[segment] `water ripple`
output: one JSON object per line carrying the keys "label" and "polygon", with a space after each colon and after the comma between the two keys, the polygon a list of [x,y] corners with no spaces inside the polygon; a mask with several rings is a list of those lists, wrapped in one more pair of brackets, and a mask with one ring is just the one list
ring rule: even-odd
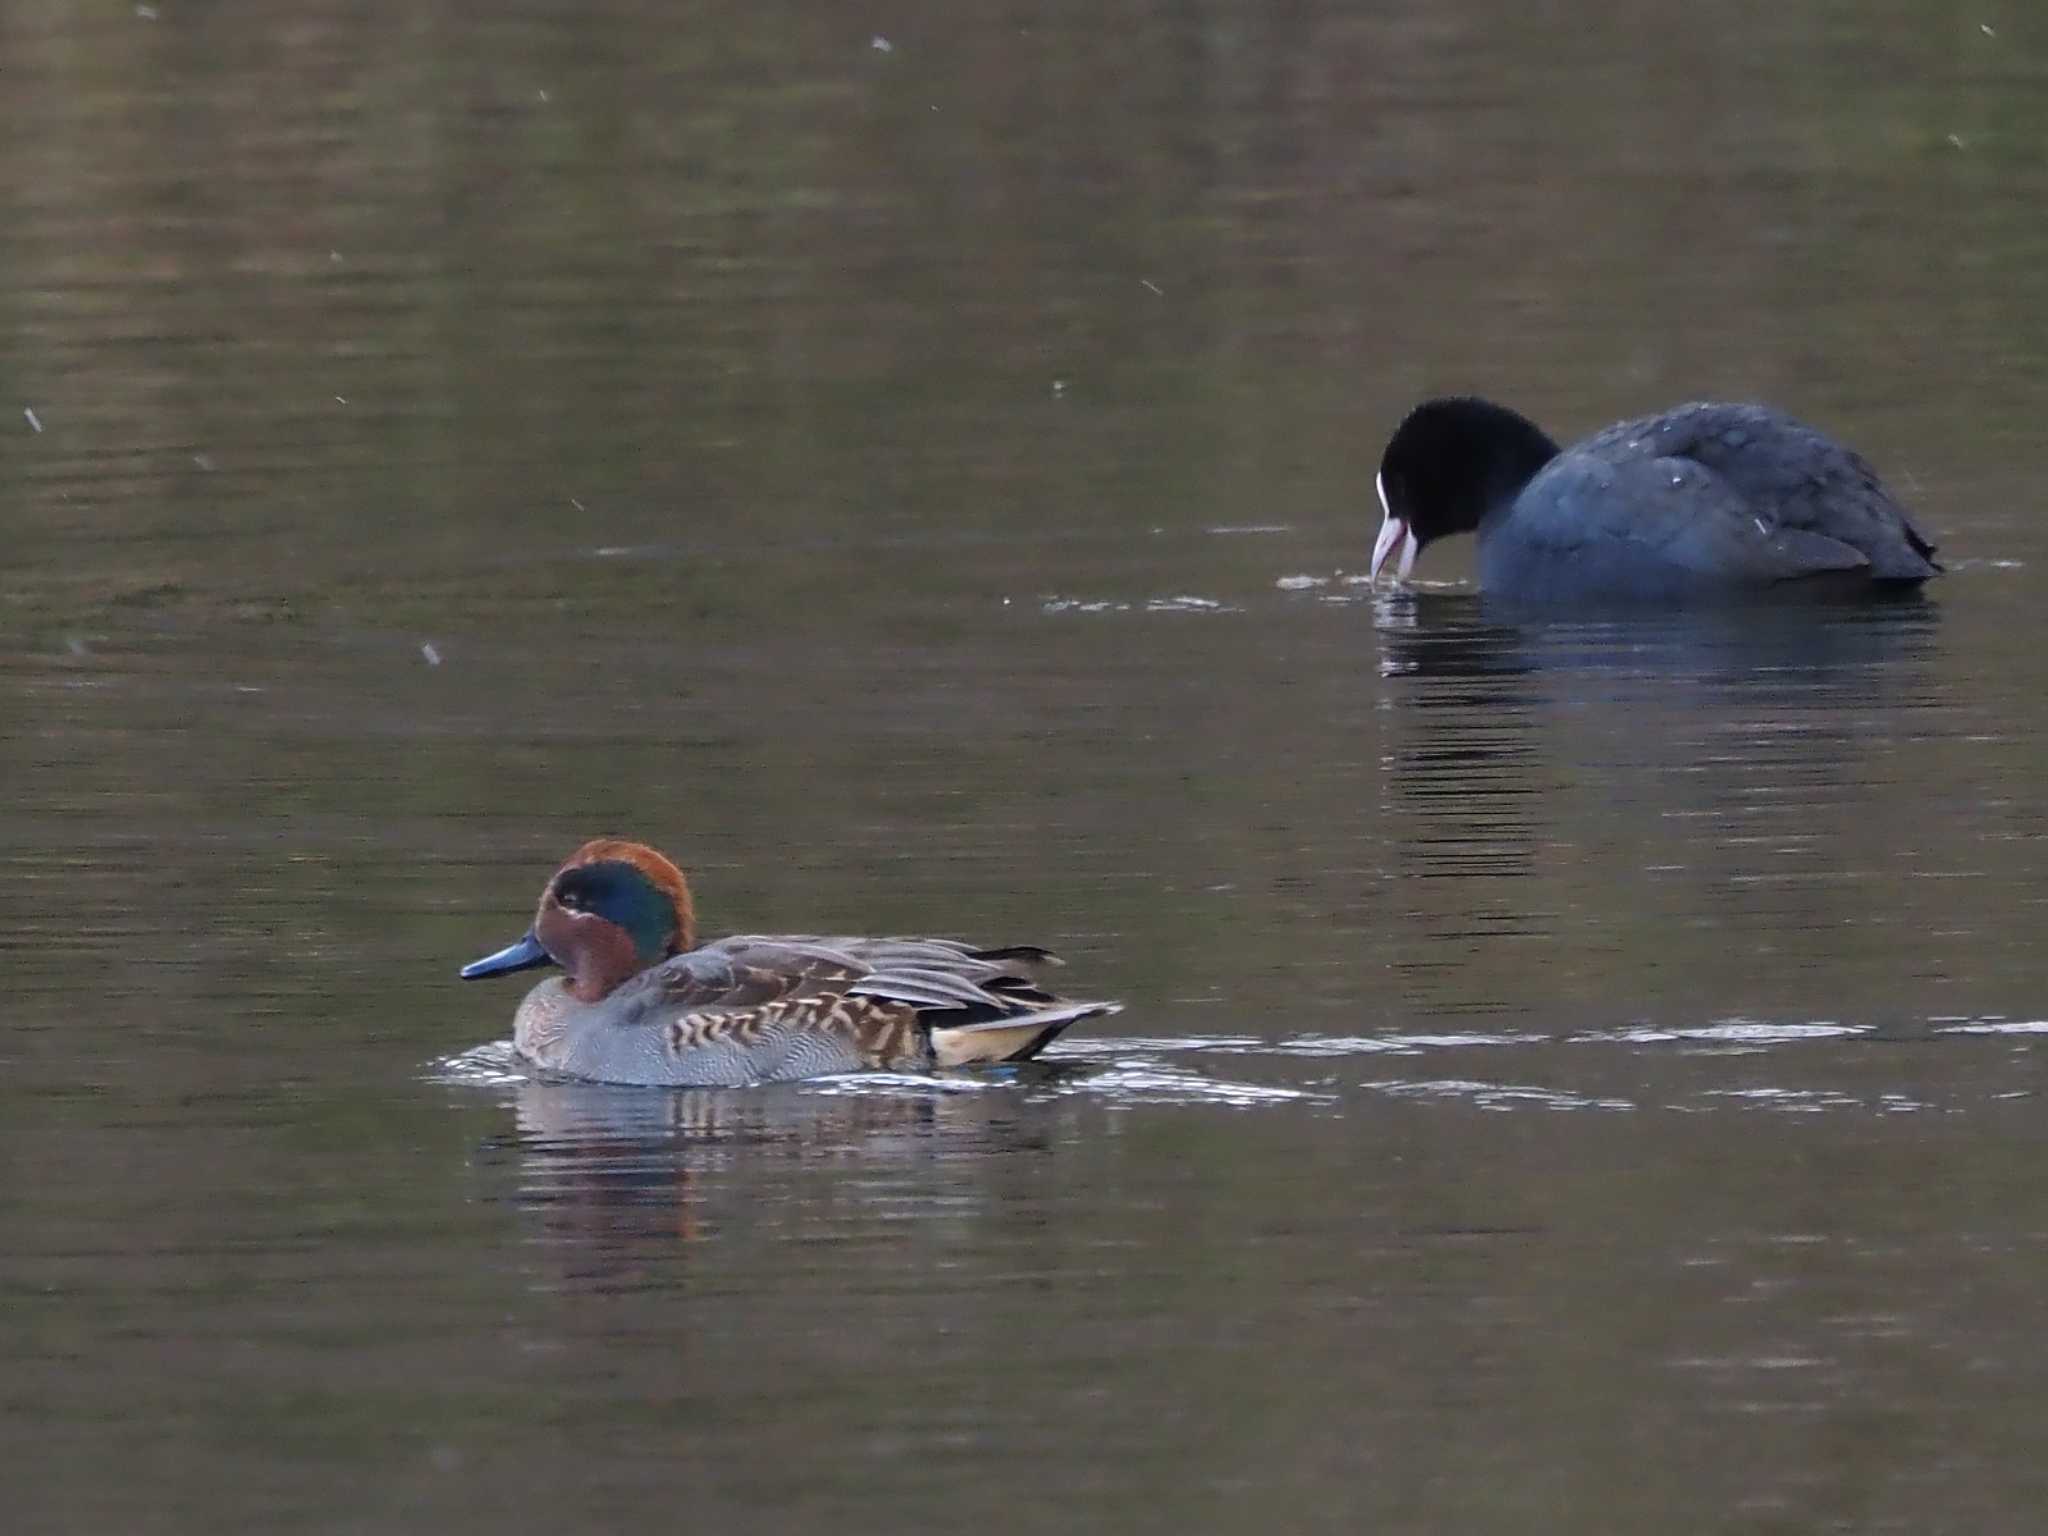
{"label": "water ripple", "polygon": [[2012,1020],[1986,1018],[1952,1023],[1936,1021],[1935,1035],[1947,1035],[2030,1036],[2048,1034],[2048,1020]]}
{"label": "water ripple", "polygon": [[1056,1083],[1055,1092],[1063,1094],[1091,1093],[1121,1104],[1218,1104],[1233,1107],[1253,1107],[1291,1103],[1329,1102],[1335,1096],[1301,1087],[1251,1083],[1211,1077],[1182,1068],[1133,1057],[1109,1069]]}
{"label": "water ripple", "polygon": [[1143,612],[1148,613],[1237,613],[1243,611],[1238,606],[1215,599],[1189,594],[1177,594],[1136,601],[1117,599],[1086,599],[1054,595],[1041,599],[1041,611],[1047,614],[1081,613],[1090,614]]}
{"label": "water ripple", "polygon": [[1683,1042],[1742,1045],[1747,1046],[1796,1043],[1805,1041],[1854,1037],[1871,1033],[1871,1026],[1842,1024],[1831,1021],[1796,1023],[1775,1023],[1743,1019],[1730,1019],[1699,1026],[1667,1028],[1640,1026],[1611,1031],[1590,1032],[1572,1037],[1573,1043],[1653,1044]]}
{"label": "water ripple", "polygon": [[1529,1107],[1557,1110],[1631,1111],[1637,1107],[1632,1101],[1618,1097],[1587,1095],[1532,1085],[1498,1083],[1466,1079],[1436,1079],[1426,1080],[1390,1079],[1365,1082],[1363,1088],[1399,1098],[1463,1100],[1487,1110],[1500,1111]]}
{"label": "water ripple", "polygon": [[[1218,1104],[1237,1106],[1339,1103],[1351,1092],[1307,1064],[1351,1059],[1424,1058],[1446,1052],[1516,1052],[1541,1075],[1566,1080],[1546,1085],[1454,1074],[1365,1080],[1355,1090],[1394,1098],[1467,1102],[1492,1111],[1522,1108],[1625,1110],[1653,1108],[1689,1115],[1720,1109],[1759,1109],[1792,1114],[1850,1111],[1888,1115],[1958,1110],[2035,1096],[2002,1077],[1974,1093],[1928,1097],[1908,1084],[1847,1087],[1809,1080],[1812,1072],[1867,1074],[1880,1049],[1950,1040],[1961,1050],[1971,1038],[2010,1039],[2023,1052],[2032,1036],[2048,1035],[2048,1019],[1935,1018],[1913,1026],[1728,1018],[1695,1025],[1637,1025],[1572,1032],[1451,1031],[1362,1035],[1307,1033],[1270,1039],[1244,1033],[1187,1034],[1063,1040],[1031,1064],[943,1073],[862,1072],[742,1090],[695,1090],[735,1102],[776,1089],[814,1099],[917,1100],[1017,1093],[1030,1101],[1090,1095],[1115,1105]],[[1638,1102],[1634,1076],[1620,1084],[1604,1080],[1632,1055],[1698,1061],[1692,1075],[1737,1070],[1704,1065],[1718,1060],[1754,1062],[1789,1047],[1779,1081],[1672,1084]],[[432,1062],[428,1075],[447,1083],[494,1090],[557,1081],[529,1070],[501,1039]],[[1202,1070],[1184,1059],[1204,1056],[1267,1064],[1256,1080]],[[607,1092],[655,1100],[675,1090],[613,1087]],[[1572,1047],[1620,1046],[1620,1053],[1582,1056]],[[1655,1048],[1679,1046],[1675,1058]]]}

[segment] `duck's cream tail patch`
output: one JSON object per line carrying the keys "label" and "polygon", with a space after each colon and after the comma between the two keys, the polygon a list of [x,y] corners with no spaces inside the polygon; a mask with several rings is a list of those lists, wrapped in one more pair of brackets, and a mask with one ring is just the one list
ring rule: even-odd
{"label": "duck's cream tail patch", "polygon": [[1045,1010],[1020,1018],[932,1029],[931,1040],[936,1064],[943,1068],[1029,1060],[1061,1034],[1068,1025],[1085,1018],[1119,1013],[1121,1004],[1086,1001]]}

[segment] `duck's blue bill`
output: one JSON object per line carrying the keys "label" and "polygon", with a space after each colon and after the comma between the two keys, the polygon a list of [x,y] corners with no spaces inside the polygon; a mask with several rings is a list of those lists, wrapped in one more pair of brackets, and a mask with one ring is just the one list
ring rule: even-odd
{"label": "duck's blue bill", "polygon": [[552,958],[531,931],[512,945],[464,966],[459,973],[462,979],[475,979],[511,973],[553,963]]}

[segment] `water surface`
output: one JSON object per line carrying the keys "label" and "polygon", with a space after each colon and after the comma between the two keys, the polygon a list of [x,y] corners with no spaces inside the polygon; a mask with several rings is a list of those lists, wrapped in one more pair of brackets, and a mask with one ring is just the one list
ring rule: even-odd
{"label": "water surface", "polygon": [[[701,1521],[740,1529],[2025,1531],[2037,1523],[2047,1207],[2040,1166],[2047,659],[2038,641],[2038,433],[2047,368],[2039,31],[2022,15],[1835,3],[1708,26],[1666,4],[1611,18],[1452,5],[958,8],[509,3],[485,15],[304,0],[272,12],[20,2],[0,12],[0,762],[0,946],[3,950],[0,1453],[18,1530],[489,1530]],[[1924,602],[1786,615],[1516,624],[1468,592],[1469,551],[1431,550],[1414,593],[1364,588],[1378,446],[1413,397],[1447,387],[1498,394],[1564,435],[1696,394],[1772,398],[1867,449],[1952,560]],[[675,1095],[529,1081],[501,1046],[519,983],[457,985],[455,967],[517,934],[549,868],[598,832],[644,835],[687,865],[711,930],[942,931],[1060,948],[1070,990],[1127,1002],[1026,1070]]]}

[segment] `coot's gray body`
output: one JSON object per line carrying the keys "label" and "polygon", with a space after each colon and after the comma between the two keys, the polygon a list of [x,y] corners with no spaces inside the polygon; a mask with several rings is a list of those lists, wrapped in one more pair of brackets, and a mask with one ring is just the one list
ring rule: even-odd
{"label": "coot's gray body", "polygon": [[1490,595],[1540,603],[1671,602],[1771,594],[1911,589],[1938,572],[1931,545],[1861,456],[1778,410],[1755,404],[1696,403],[1616,425],[1561,450],[1532,423],[1503,407],[1472,399],[1445,399],[1417,406],[1390,441],[1378,481],[1385,517],[1375,554],[1373,575],[1394,564],[1404,576],[1421,546],[1445,533],[1477,532],[1480,588]]}

